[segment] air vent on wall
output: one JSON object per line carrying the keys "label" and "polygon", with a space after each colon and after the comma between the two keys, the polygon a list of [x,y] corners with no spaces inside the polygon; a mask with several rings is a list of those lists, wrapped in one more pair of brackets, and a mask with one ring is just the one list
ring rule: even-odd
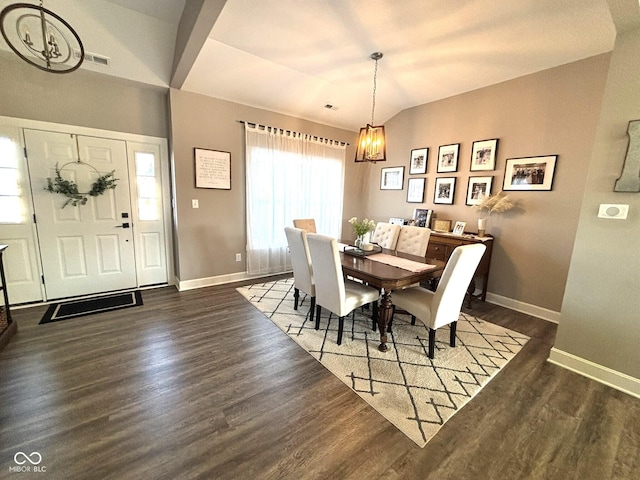
{"label": "air vent on wall", "polygon": [[[110,58],[101,55],[85,52],[84,57],[84,61],[93,63],[104,66],[110,66]],[[80,58],[80,51],[75,49],[74,54],[75,58]]]}

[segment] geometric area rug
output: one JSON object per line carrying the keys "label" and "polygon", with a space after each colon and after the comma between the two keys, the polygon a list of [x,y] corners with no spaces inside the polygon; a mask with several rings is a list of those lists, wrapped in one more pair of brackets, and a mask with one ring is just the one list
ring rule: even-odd
{"label": "geometric area rug", "polygon": [[301,296],[302,302],[297,311],[293,310],[293,278],[239,287],[240,293],[283,331],[377,411],[418,445],[422,447],[436,434],[443,424],[476,395],[521,349],[530,338],[467,314],[461,313],[457,324],[456,347],[449,347],[449,328],[444,326],[436,331],[435,359],[431,360],[427,357],[428,330],[418,319],[412,327],[409,315],[395,313],[392,333],[388,334],[388,352],[378,352],[379,334],[371,329],[370,310],[357,309],[354,323],[350,315],[345,318],[342,346],[337,345],[337,317],[323,308],[319,330],[315,331],[315,322],[309,322],[309,299]]}

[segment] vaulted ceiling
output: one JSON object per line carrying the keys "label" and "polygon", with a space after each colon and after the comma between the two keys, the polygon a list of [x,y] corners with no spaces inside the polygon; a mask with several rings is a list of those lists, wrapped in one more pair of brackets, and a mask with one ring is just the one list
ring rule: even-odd
{"label": "vaulted ceiling", "polygon": [[[368,56],[377,51],[385,53],[378,66],[375,123],[381,124],[402,110],[606,52],[614,48],[615,30],[607,0],[209,0],[46,0],[44,5],[64,17],[79,31],[87,51],[110,57],[109,68],[88,64],[82,68],[163,87],[172,87],[353,130],[371,121],[374,62]],[[0,0],[1,7],[14,1]]]}

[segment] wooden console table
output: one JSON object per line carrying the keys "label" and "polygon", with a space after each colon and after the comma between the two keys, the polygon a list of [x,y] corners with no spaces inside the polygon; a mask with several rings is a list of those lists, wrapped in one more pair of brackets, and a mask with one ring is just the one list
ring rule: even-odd
{"label": "wooden console table", "polygon": [[11,317],[8,296],[6,285],[6,281],[3,264],[3,255],[8,246],[6,245],[0,245],[0,279],[1,283],[0,288],[3,294],[4,306],[0,305],[0,350],[4,347],[15,333],[17,329],[17,324],[13,322]]}
{"label": "wooden console table", "polygon": [[478,237],[473,234],[456,235],[449,233],[432,232],[429,239],[426,258],[435,258],[446,262],[455,248],[462,245],[481,243],[486,246],[486,250],[477,268],[470,286],[469,291],[470,295],[477,297],[473,293],[475,290],[475,278],[479,276],[482,280],[482,288],[481,293],[477,296],[484,302],[486,298],[487,286],[494,238],[490,235],[483,237]]}

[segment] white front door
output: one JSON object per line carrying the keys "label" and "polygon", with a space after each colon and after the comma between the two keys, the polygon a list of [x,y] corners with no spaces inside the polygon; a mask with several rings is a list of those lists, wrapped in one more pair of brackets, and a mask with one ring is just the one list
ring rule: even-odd
{"label": "white front door", "polygon": [[[125,141],[35,130],[24,130],[36,221],[47,300],[137,287],[128,171],[126,145]],[[47,178],[55,179],[57,165],[63,179],[76,182],[79,192],[88,192],[98,177],[114,171],[117,185],[115,189],[109,189],[101,196],[89,196],[86,205],[64,205],[68,198],[62,194],[46,192]]]}

